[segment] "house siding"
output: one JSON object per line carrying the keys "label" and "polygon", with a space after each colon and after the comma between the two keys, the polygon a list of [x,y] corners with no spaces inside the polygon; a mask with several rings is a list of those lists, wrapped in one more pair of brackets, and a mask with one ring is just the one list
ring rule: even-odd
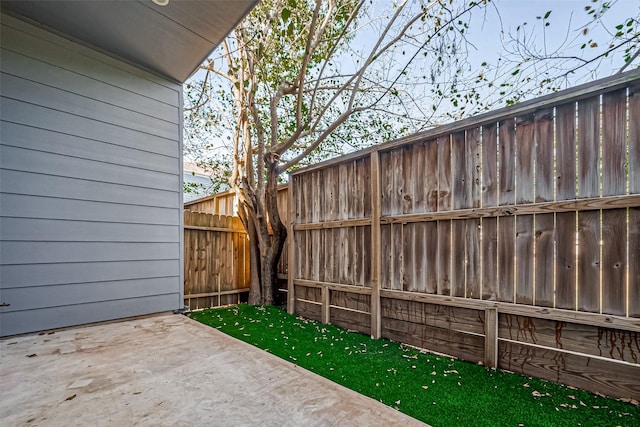
{"label": "house siding", "polygon": [[171,310],[182,306],[182,263],[181,86],[15,18],[3,14],[1,20],[0,103],[0,335],[4,336]]}

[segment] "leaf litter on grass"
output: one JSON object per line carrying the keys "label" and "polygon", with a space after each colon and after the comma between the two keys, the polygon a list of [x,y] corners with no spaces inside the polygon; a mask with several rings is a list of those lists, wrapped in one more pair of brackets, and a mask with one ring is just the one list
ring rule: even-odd
{"label": "leaf litter on grass", "polygon": [[384,339],[374,340],[366,335],[291,315],[276,307],[239,305],[230,307],[192,312],[190,317],[372,398],[436,427],[468,425],[479,426],[510,425],[537,426],[640,426],[640,408],[633,399],[621,400],[609,399],[582,390],[500,370],[488,370],[481,366]]}

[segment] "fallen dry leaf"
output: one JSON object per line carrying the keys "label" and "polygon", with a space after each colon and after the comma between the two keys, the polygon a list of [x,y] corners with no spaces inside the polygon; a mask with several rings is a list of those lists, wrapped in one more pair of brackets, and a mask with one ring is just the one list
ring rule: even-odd
{"label": "fallen dry leaf", "polygon": [[445,370],[444,373],[447,374],[458,374],[458,371],[456,370]]}
{"label": "fallen dry leaf", "polygon": [[430,388],[428,386],[424,385],[421,387],[426,390],[426,389]]}

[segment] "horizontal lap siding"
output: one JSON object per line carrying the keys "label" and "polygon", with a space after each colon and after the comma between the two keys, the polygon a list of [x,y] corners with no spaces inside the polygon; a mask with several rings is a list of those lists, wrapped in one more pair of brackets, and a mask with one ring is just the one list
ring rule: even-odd
{"label": "horizontal lap siding", "polygon": [[148,73],[10,17],[3,15],[0,75],[0,132],[1,136],[0,155],[0,277],[3,306],[1,310],[1,336],[175,309],[181,306],[180,147],[181,88]]}

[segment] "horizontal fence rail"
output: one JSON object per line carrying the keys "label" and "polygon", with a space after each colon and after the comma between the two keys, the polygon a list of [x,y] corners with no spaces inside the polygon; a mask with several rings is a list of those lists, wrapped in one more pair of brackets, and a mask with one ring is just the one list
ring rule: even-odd
{"label": "horizontal fence rail", "polygon": [[640,73],[634,71],[425,132],[294,172],[289,181],[290,214],[288,310],[307,317],[486,364],[619,397],[640,397],[640,264]]}

